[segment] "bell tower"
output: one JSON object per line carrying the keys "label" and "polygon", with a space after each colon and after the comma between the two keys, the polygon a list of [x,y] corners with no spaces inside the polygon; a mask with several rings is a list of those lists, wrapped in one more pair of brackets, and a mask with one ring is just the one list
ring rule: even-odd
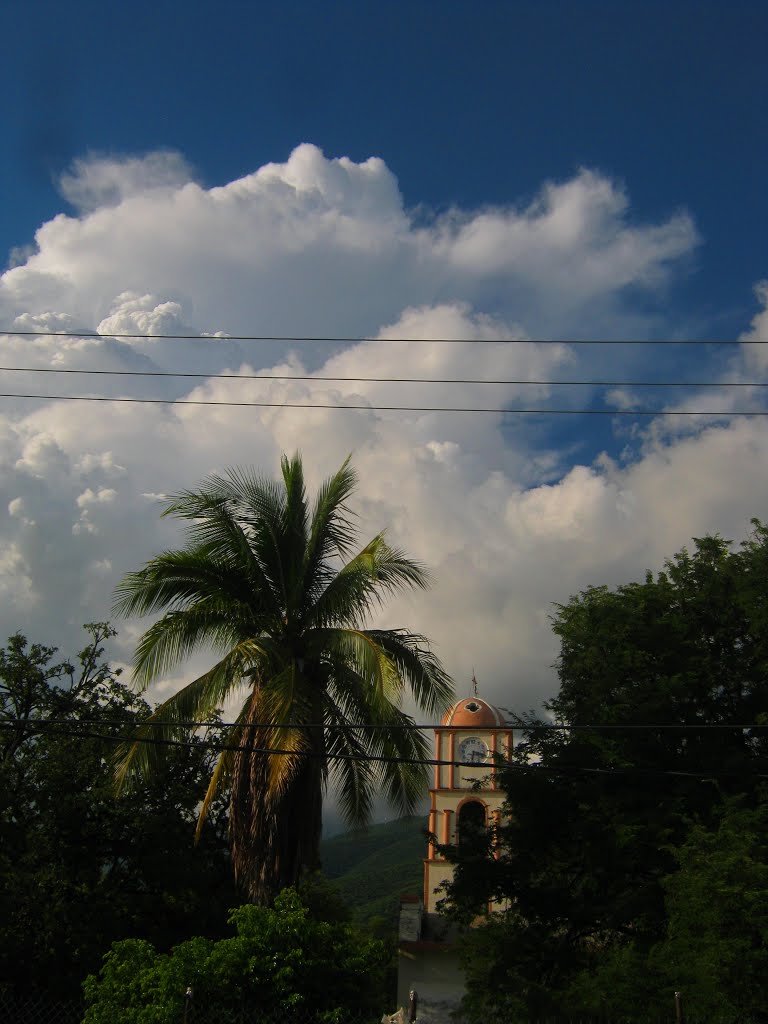
{"label": "bell tower", "polygon": [[[443,763],[435,765],[430,798],[429,830],[442,845],[460,845],[468,830],[491,826],[499,821],[505,794],[497,787],[495,755],[508,756],[513,744],[513,733],[502,712],[477,696],[474,678],[474,695],[456,702],[435,729],[436,760]],[[434,891],[453,875],[453,865],[437,854],[431,842],[424,863],[424,911],[432,915],[443,894]]]}
{"label": "bell tower", "polygon": [[[435,730],[435,764],[430,797],[429,830],[440,845],[461,845],[462,838],[499,821],[505,794],[497,785],[497,768],[494,755],[508,756],[513,744],[513,732],[501,711],[477,696],[477,683],[473,680],[473,695],[454,703]],[[437,904],[445,894],[434,891],[453,876],[453,865],[439,855],[430,842],[424,862],[424,896],[401,896],[399,929],[398,1006],[406,1007],[411,993],[418,992],[420,1020],[447,1020],[465,993],[465,981],[456,939],[456,926],[437,913]],[[491,904],[488,911],[503,910],[502,904]]]}

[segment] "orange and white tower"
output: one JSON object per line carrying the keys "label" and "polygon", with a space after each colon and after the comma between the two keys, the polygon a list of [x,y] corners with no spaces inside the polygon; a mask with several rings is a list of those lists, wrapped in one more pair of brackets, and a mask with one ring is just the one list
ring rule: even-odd
{"label": "orange and white tower", "polygon": [[[507,757],[513,746],[513,733],[502,712],[474,694],[456,703],[444,716],[440,725],[435,730],[436,761],[449,763],[436,765],[430,799],[429,831],[436,836],[437,842],[444,845],[460,844],[466,831],[499,823],[505,793],[497,788],[495,754]],[[431,842],[424,863],[424,909],[428,915],[436,912],[436,904],[445,894],[434,892],[443,882],[452,878],[454,866],[437,854]]]}

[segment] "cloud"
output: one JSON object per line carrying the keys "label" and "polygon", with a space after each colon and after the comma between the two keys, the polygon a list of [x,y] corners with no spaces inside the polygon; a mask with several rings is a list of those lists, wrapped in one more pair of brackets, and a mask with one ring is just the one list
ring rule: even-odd
{"label": "cloud", "polygon": [[188,163],[175,151],[157,151],[142,157],[127,157],[97,156],[76,160],[71,170],[61,176],[59,184],[62,195],[81,213],[89,213],[102,207],[119,205],[128,198],[157,190],[175,190],[190,181],[192,176]]}
{"label": "cloud", "polygon": [[456,209],[427,223],[415,222],[404,208],[394,175],[382,161],[327,160],[315,146],[301,145],[284,164],[270,164],[237,181],[207,190],[179,175],[177,183],[158,186],[151,167],[146,188],[138,187],[146,171],[128,170],[125,161],[98,160],[77,165],[76,181],[129,181],[101,202],[97,188],[82,217],[58,216],[37,230],[37,251],[26,262],[7,271],[0,287],[0,311],[16,314],[61,309],[92,324],[101,309],[126,292],[179,304],[202,332],[263,333],[287,333],[368,335],[398,318],[406,307],[458,302],[524,325],[532,335],[608,332],[619,323],[649,324],[649,313],[622,301],[627,288],[650,294],[670,280],[677,262],[693,252],[699,240],[690,215],[681,212],[658,224],[632,223],[628,198],[620,186],[595,172],[583,171],[567,182],[546,184],[531,204],[474,211]]}
{"label": "cloud", "polygon": [[768,365],[768,280],[764,280],[757,283],[754,290],[756,298],[762,307],[753,319],[749,329],[741,335],[742,349],[740,355],[740,360],[747,371],[758,372],[764,371]]}
{"label": "cloud", "polygon": [[39,596],[34,587],[33,581],[29,572],[29,568],[16,544],[11,543],[4,546],[0,553],[0,594],[5,602],[12,604],[18,611],[27,614],[34,609],[39,602]]}
{"label": "cloud", "polygon": [[181,303],[171,301],[159,302],[151,294],[141,295],[128,291],[117,296],[112,305],[108,315],[100,321],[97,327],[97,333],[104,335],[138,335],[142,336],[163,335],[189,335],[193,337],[198,333],[183,321]]}
{"label": "cloud", "polygon": [[[690,216],[682,212],[660,225],[631,227],[625,222],[630,206],[624,190],[604,177],[584,169],[573,179],[564,183],[547,183],[529,206],[522,209],[491,209],[479,214],[447,215],[438,224],[442,248],[449,260],[470,275],[502,274],[509,277],[511,268],[515,276],[545,291],[564,290],[570,302],[582,303],[586,295],[603,293],[608,288],[656,286],[666,278],[674,262],[697,246],[698,236]],[[572,255],[581,251],[583,258],[575,262]]]}
{"label": "cloud", "polygon": [[[692,216],[679,212],[657,223],[636,222],[627,190],[595,171],[580,171],[568,181],[545,183],[532,202],[415,218],[405,209],[393,172],[380,160],[327,159],[315,146],[302,145],[287,159],[217,188],[202,189],[179,157],[82,160],[63,185],[79,215],[60,215],[37,230],[37,250],[0,278],[0,323],[21,330],[99,331],[100,338],[0,337],[4,366],[29,366],[42,374],[1,371],[3,392],[269,403],[279,406],[89,404],[73,401],[4,400],[0,424],[0,593],[0,627],[6,636],[22,623],[33,639],[74,649],[82,622],[106,617],[116,581],[180,539],[175,524],[158,516],[162,497],[230,464],[252,464],[274,474],[281,451],[302,450],[312,488],[351,452],[361,480],[357,507],[361,537],[387,527],[394,542],[429,564],[438,580],[430,594],[403,596],[381,612],[380,623],[411,626],[429,635],[461,688],[475,668],[483,694],[519,711],[553,692],[556,648],[548,620],[554,605],[591,583],[618,583],[641,576],[696,535],[715,530],[739,538],[763,505],[768,440],[761,420],[721,420],[633,422],[628,416],[598,436],[585,417],[519,416],[502,411],[619,402],[628,410],[641,400],[627,387],[596,397],[592,389],[541,382],[644,370],[637,352],[527,342],[528,338],[629,336],[673,326],[663,311],[677,277],[685,272],[699,241]],[[358,344],[241,342],[211,334],[367,337]],[[116,654],[127,662],[143,624],[122,622]],[[165,695],[206,663],[203,654],[156,690]],[[54,370],[120,370],[118,377],[47,373]],[[359,410],[286,407],[285,403],[362,406]],[[152,340],[155,334],[190,334],[190,340]],[[443,412],[445,408],[488,408],[496,412]],[[763,331],[763,312],[749,330]]]}
{"label": "cloud", "polygon": [[608,389],[605,395],[605,401],[607,406],[623,411],[641,408],[643,404],[638,394],[629,389],[622,387]]}

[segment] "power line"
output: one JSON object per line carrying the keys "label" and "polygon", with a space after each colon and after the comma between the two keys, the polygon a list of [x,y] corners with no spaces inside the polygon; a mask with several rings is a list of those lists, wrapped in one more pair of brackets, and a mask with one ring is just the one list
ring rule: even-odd
{"label": "power line", "polygon": [[[356,730],[392,730],[464,732],[472,730],[473,726],[459,725],[444,725],[432,723],[314,723],[292,722],[283,723],[265,722],[225,722],[217,720],[186,720],[172,721],[150,718],[138,723],[138,727],[166,727],[194,729],[200,728],[243,729],[297,729]],[[739,730],[768,729],[768,723],[660,723],[592,724],[528,723],[521,721],[508,721],[495,728],[502,730],[516,730],[522,732],[543,731],[666,731]],[[108,725],[121,726],[128,724],[122,719],[17,719],[0,720],[0,728],[11,728],[22,725],[30,725],[36,727],[63,727],[71,725],[100,726]]]}
{"label": "power line", "polygon": [[291,409],[318,409],[323,410],[423,412],[522,415],[565,415],[658,417],[669,416],[752,417],[768,416],[768,410],[701,410],[595,409],[488,407],[421,406],[354,404],[275,402],[187,399],[172,399],[124,397],[0,393],[0,399],[11,399],[165,405]]}
{"label": "power line", "polygon": [[0,372],[40,373],[139,377],[211,379],[296,381],[311,382],[351,382],[436,384],[563,386],[628,387],[724,388],[731,387],[768,387],[768,381],[643,381],[621,380],[532,380],[408,377],[343,376],[331,376],[259,373],[255,374],[186,372],[178,371],[143,371],[14,366],[0,366]]}
{"label": "power line", "polygon": [[768,779],[768,774],[757,772],[711,770],[689,771],[670,769],[649,769],[637,766],[618,768],[606,768],[577,765],[545,765],[540,763],[516,764],[507,762],[500,764],[431,758],[411,758],[387,755],[334,753],[245,745],[234,745],[206,740],[189,741],[137,736],[124,737],[85,731],[76,732],[60,730],[52,735],[75,739],[93,739],[122,744],[141,744],[181,748],[208,749],[222,753],[229,752],[238,752],[271,756],[282,756],[320,758],[331,761],[357,761],[428,766],[452,766],[462,768],[497,767],[504,771],[543,772],[554,774],[566,774],[574,772],[601,775],[620,776],[638,774],[642,775],[683,777],[704,780],[719,778],[735,778]]}
{"label": "power line", "polygon": [[394,337],[373,338],[360,336],[282,335],[248,335],[150,334],[122,332],[104,334],[85,331],[58,331],[6,330],[0,329],[0,334],[12,337],[53,337],[87,339],[183,340],[268,342],[283,343],[330,343],[349,344],[382,343],[425,344],[490,344],[513,345],[609,345],[654,346],[697,345],[714,346],[759,345],[768,344],[768,339],[594,339],[573,338],[569,339],[545,338],[444,338]]}

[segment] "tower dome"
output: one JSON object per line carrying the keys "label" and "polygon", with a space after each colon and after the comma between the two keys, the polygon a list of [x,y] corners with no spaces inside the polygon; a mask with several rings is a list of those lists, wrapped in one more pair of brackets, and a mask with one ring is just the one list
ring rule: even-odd
{"label": "tower dome", "polygon": [[501,711],[477,696],[471,696],[458,701],[446,712],[441,721],[441,725],[466,728],[503,728],[506,724],[505,716]]}

